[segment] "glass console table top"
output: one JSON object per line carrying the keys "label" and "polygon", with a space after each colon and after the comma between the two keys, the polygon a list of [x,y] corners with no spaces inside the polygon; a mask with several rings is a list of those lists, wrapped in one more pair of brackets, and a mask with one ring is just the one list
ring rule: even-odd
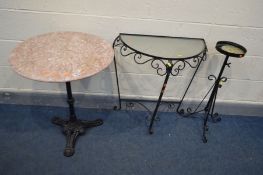
{"label": "glass console table top", "polygon": [[91,76],[105,69],[113,60],[113,50],[111,44],[97,36],[79,32],[53,32],[33,37],[19,44],[12,52],[9,60],[12,67],[17,73],[27,78],[40,81],[51,82],[63,82],[80,79]]}
{"label": "glass console table top", "polygon": [[185,59],[195,57],[203,52],[206,48],[205,42],[204,39],[194,38],[183,38],[177,37],[155,36],[147,35],[131,34],[127,34],[121,33],[120,36],[121,41],[128,47],[133,50],[141,53],[148,56],[157,58],[170,59]]}

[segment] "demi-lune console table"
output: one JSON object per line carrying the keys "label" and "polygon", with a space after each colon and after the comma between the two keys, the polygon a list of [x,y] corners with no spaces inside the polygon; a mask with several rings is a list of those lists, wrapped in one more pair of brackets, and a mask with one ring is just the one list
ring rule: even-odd
{"label": "demi-lune console table", "polygon": [[[206,58],[207,47],[204,39],[198,38],[171,37],[167,36],[144,35],[136,34],[131,34],[121,33],[115,40],[113,44],[113,48],[119,51],[121,57],[126,57],[133,58],[135,62],[140,65],[145,64],[150,64],[152,68],[156,70],[157,74],[164,77],[164,81],[153,113],[152,114],[148,130],[150,134],[153,134],[153,126],[155,119],[157,113],[170,76],[177,76],[180,72],[186,68],[194,68],[195,70],[189,83],[186,89],[182,99],[179,104],[179,107],[191,84],[194,77],[201,64]],[[118,89],[119,103],[119,110],[122,104],[121,91],[119,85],[118,70],[116,62],[116,55],[114,58],[116,76]]]}

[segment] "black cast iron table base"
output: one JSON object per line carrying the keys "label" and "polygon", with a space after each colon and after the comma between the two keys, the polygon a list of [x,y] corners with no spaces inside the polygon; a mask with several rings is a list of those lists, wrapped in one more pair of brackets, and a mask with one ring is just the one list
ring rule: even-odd
{"label": "black cast iron table base", "polygon": [[66,146],[64,150],[64,156],[68,157],[72,156],[75,152],[75,144],[78,136],[84,134],[86,129],[99,126],[103,124],[103,120],[102,119],[92,120],[94,121],[81,120],[77,119],[75,112],[74,103],[74,99],[72,95],[71,87],[70,82],[66,82],[67,94],[68,98],[69,110],[70,113],[69,118],[68,120],[65,120],[59,117],[56,117],[52,118],[52,123],[59,126],[63,127],[63,132],[66,136]]}
{"label": "black cast iron table base", "polygon": [[92,121],[80,120],[72,121],[68,120],[64,120],[58,117],[54,117],[52,120],[52,123],[57,125],[63,127],[63,132],[66,136],[66,146],[64,150],[64,156],[69,157],[71,156],[76,152],[74,151],[76,140],[79,135],[83,135],[85,133],[85,129],[99,126],[103,124],[103,120],[99,119]]}

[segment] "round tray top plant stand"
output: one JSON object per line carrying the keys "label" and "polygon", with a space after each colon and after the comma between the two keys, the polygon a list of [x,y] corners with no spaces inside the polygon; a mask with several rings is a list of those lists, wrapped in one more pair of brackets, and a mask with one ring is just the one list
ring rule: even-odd
{"label": "round tray top plant stand", "polygon": [[219,90],[217,89],[222,87],[222,83],[227,81],[227,77],[222,77],[222,75],[226,66],[230,67],[231,62],[228,62],[229,57],[233,57],[240,58],[244,57],[247,51],[244,47],[236,43],[228,41],[218,41],[216,45],[216,47],[217,51],[218,51],[226,56],[223,63],[219,73],[217,77],[213,75],[209,75],[208,78],[210,80],[215,80],[215,82],[208,101],[205,107],[205,115],[203,125],[203,142],[206,143],[207,141],[206,133],[208,130],[208,126],[207,124],[209,116],[211,116],[212,120],[216,122],[221,120],[221,119],[216,112],[214,115],[214,109],[218,91]]}

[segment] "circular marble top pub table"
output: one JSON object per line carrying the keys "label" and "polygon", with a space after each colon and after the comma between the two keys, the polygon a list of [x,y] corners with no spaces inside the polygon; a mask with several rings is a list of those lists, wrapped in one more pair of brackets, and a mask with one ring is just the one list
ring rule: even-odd
{"label": "circular marble top pub table", "polygon": [[93,75],[105,69],[113,61],[113,49],[109,43],[97,36],[78,32],[54,32],[37,36],[29,39],[19,44],[12,52],[9,60],[11,65],[15,72],[16,72],[24,77],[34,80],[46,82],[62,82],[66,83],[67,96],[69,107],[69,120],[65,120],[61,118],[55,117],[52,120],[53,123],[62,127],[66,136],[66,146],[64,152],[64,156],[72,156],[74,153],[74,149],[77,136],[84,133],[86,128],[95,127],[103,124],[103,120],[99,119],[92,121],[79,120],[76,116],[74,108],[74,99],[72,95],[71,84],[69,83],[73,80],[79,80]]}

